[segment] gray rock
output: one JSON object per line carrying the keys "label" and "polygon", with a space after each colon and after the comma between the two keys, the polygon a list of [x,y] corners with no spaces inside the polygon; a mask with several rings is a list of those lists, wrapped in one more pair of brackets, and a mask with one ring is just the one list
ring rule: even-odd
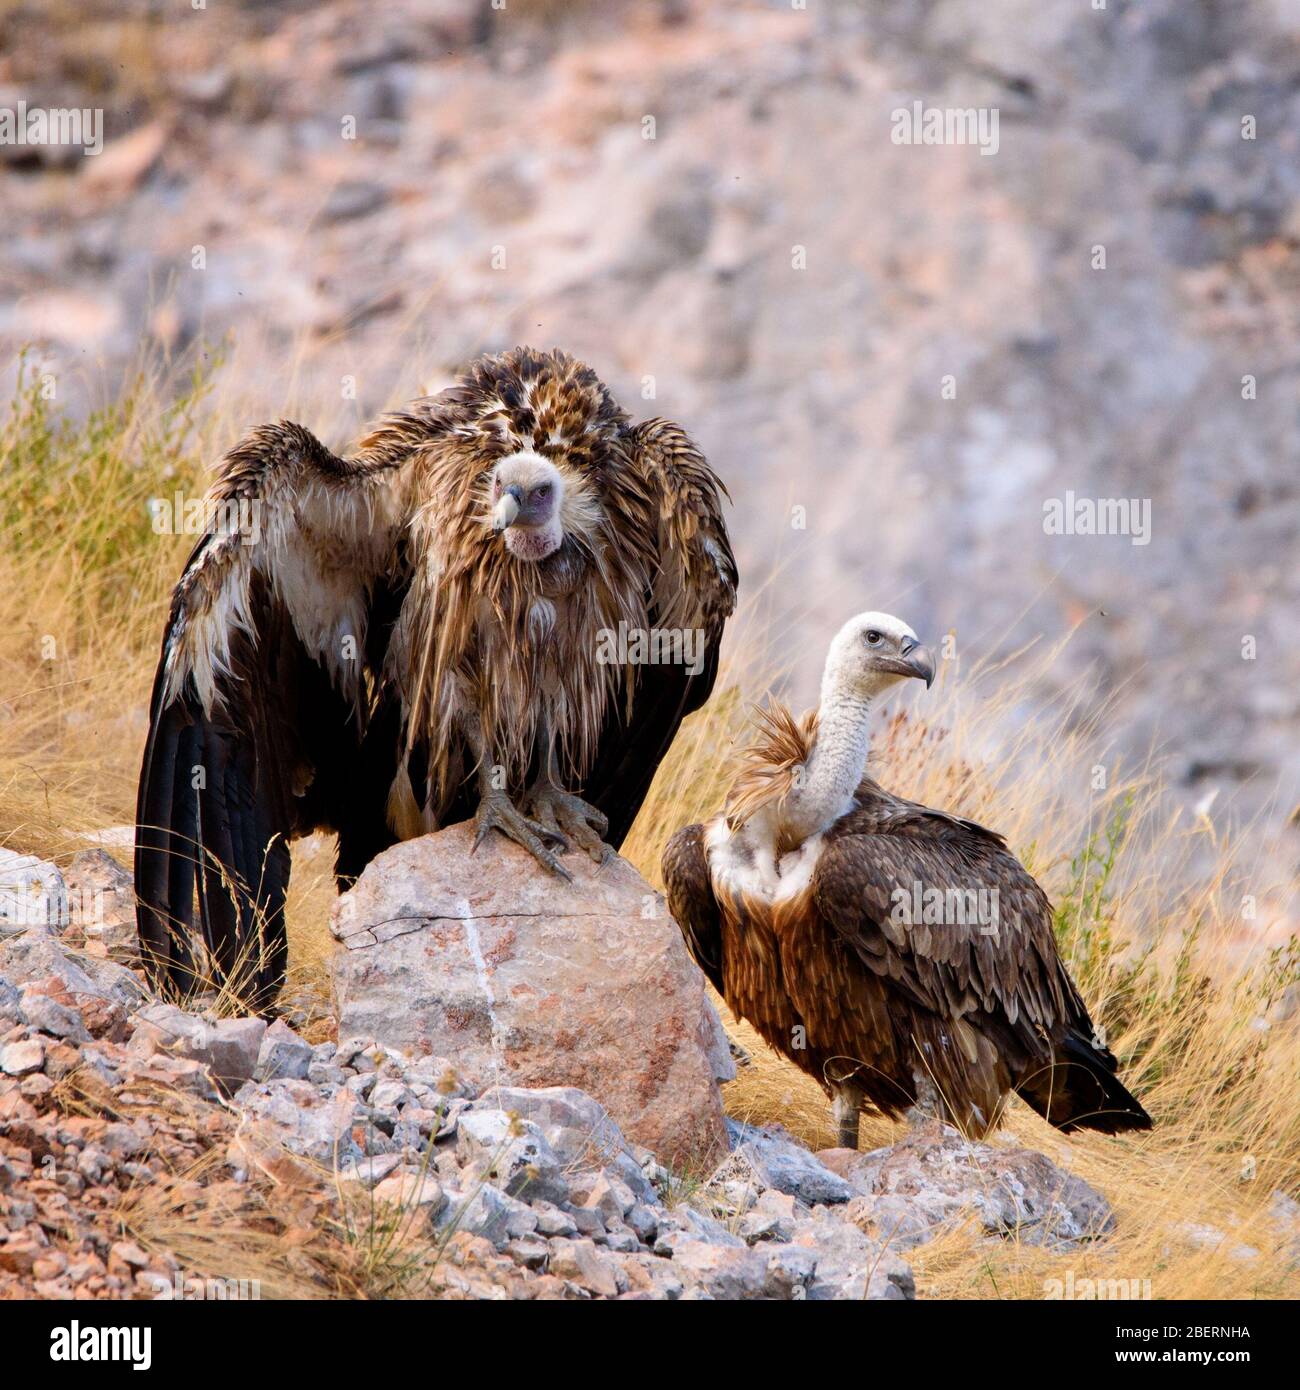
{"label": "gray rock", "polygon": [[209,1065],[215,1080],[230,1094],[253,1077],[267,1025],[263,1019],[249,1017],[212,1020],[200,1015],[189,1013],[171,1004],[159,1002],[147,1006],[135,1016],[135,1030],[130,1046],[133,1051],[164,1050],[174,1056],[182,1056]]}
{"label": "gray rock", "polygon": [[68,925],[68,904],[65,882],[59,869],[53,864],[31,855],[0,847],[0,938],[19,935],[35,927],[60,932]]}
{"label": "gray rock", "polygon": [[572,1207],[570,1213],[574,1224],[581,1236],[590,1237],[603,1236],[606,1232],[606,1227],[603,1215],[598,1210],[582,1207]]}
{"label": "gray rock", "polygon": [[318,1162],[340,1167],[363,1157],[362,1146],[353,1135],[353,1127],[363,1125],[364,1113],[359,1101],[344,1089],[330,1097],[324,1096],[305,1080],[279,1079],[264,1083],[249,1082],[236,1093],[234,1101],[244,1111],[243,1121],[264,1142],[280,1145],[289,1152]]}
{"label": "gray rock", "polygon": [[656,1238],[659,1226],[659,1215],[653,1208],[641,1203],[635,1203],[624,1217],[629,1228],[643,1244],[653,1245]]}
{"label": "gray rock", "polygon": [[140,966],[140,956],[136,917],[136,901],[132,875],[104,849],[94,848],[81,851],[74,857],[65,876],[69,908],[69,936],[80,935],[87,951],[131,967]]}
{"label": "gray rock", "polygon": [[14,1041],[0,1046],[0,1071],[11,1076],[21,1076],[40,1071],[44,1065],[45,1057],[45,1048],[41,1039],[33,1039]]}
{"label": "gray rock", "polygon": [[269,1081],[279,1079],[302,1079],[307,1078],[314,1059],[313,1048],[281,1020],[277,1019],[267,1027],[260,1044],[253,1075],[256,1081]]}
{"label": "gray rock", "polygon": [[844,1219],[840,1211],[821,1209],[796,1225],[791,1245],[808,1250],[815,1257],[815,1272],[806,1294],[813,1301],[910,1300],[915,1297],[915,1283],[910,1266]]}
{"label": "gray rock", "polygon": [[615,1298],[619,1291],[617,1268],[590,1240],[552,1241],[549,1268],[550,1273],[597,1297]]}
{"label": "gray rock", "polygon": [[20,993],[17,987],[5,978],[0,977],[0,1026],[23,1021],[20,1008]]}
{"label": "gray rock", "polygon": [[578,1229],[572,1218],[565,1212],[546,1202],[536,1202],[533,1206],[537,1216],[537,1230],[539,1234],[548,1237],[572,1237],[578,1233]]}
{"label": "gray rock", "polygon": [[489,1184],[485,1183],[473,1189],[446,1189],[447,1202],[437,1218],[437,1227],[445,1235],[460,1231],[485,1238],[502,1249],[509,1240],[530,1233],[521,1211],[528,1211],[528,1206]]}
{"label": "gray rock", "polygon": [[460,1116],[456,1139],[457,1154],[460,1161],[474,1176],[488,1180],[512,1196],[540,1199],[557,1204],[568,1201],[569,1193],[559,1158],[537,1124],[497,1109],[476,1109]]}
{"label": "gray rock", "polygon": [[550,1246],[545,1238],[537,1234],[533,1234],[509,1240],[503,1251],[525,1268],[540,1272],[545,1271],[550,1255]]}
{"label": "gray rock", "polygon": [[385,1203],[405,1214],[419,1213],[429,1221],[436,1223],[440,1215],[449,1209],[450,1199],[436,1176],[426,1171],[403,1169],[382,1179],[373,1189],[373,1198],[376,1204]]}
{"label": "gray rock", "polygon": [[458,1072],[453,1063],[443,1057],[427,1055],[408,1062],[404,1068],[403,1075],[409,1085],[418,1092],[419,1086],[427,1087],[439,1097],[447,1101],[472,1097],[477,1092]]}
{"label": "gray rock", "polygon": [[631,1189],[614,1174],[603,1171],[595,1174],[580,1174],[570,1178],[569,1183],[572,1202],[600,1212],[608,1229],[621,1222],[636,1203],[636,1198]]}
{"label": "gray rock", "polygon": [[89,1041],[90,1037],[78,1012],[29,986],[22,992],[20,1008],[22,1018],[30,1028],[57,1038],[79,1043]]}
{"label": "gray rock", "polygon": [[762,1185],[791,1195],[810,1205],[845,1202],[854,1196],[854,1187],[822,1163],[808,1150],[793,1140],[777,1126],[759,1128],[728,1119],[727,1127],[733,1150],[747,1158]]}
{"label": "gray rock", "polygon": [[696,1242],[736,1249],[744,1248],[746,1243],[717,1220],[686,1205],[681,1205],[663,1212],[659,1217],[657,1236],[653,1247],[656,1254],[670,1257],[681,1244]]}
{"label": "gray rock", "polygon": [[389,194],[383,186],[368,181],[352,180],[339,183],[327,197],[321,213],[322,218],[328,222],[343,222],[366,216],[384,207],[389,200]]}
{"label": "gray rock", "polygon": [[1115,1218],[1105,1198],[1083,1181],[1036,1152],[968,1140],[946,1125],[941,1134],[918,1132],[894,1146],[862,1155],[849,1168],[850,1181],[864,1197],[858,1205],[860,1218],[897,1248],[909,1248],[974,1215],[990,1235],[1016,1234],[1025,1243],[1068,1247],[1112,1232]]}
{"label": "gray rock", "polygon": [[130,970],[112,961],[97,958],[70,949],[47,929],[34,928],[21,934],[0,941],[0,973],[17,985],[56,975],[70,993],[79,998],[104,998],[132,1010],[148,999],[148,993],[139,977]]}
{"label": "gray rock", "polygon": [[489,1088],[482,1096],[479,1103],[520,1117],[537,1125],[562,1162],[573,1167],[599,1167],[602,1161],[629,1149],[626,1139],[600,1103],[574,1087],[553,1087],[530,1089],[502,1086]]}
{"label": "gray rock", "polygon": [[394,1153],[360,1159],[340,1169],[339,1176],[343,1181],[356,1183],[367,1189],[373,1189],[399,1167],[402,1162],[401,1155]]}
{"label": "gray rock", "polygon": [[717,1300],[780,1299],[788,1300],[804,1296],[814,1276],[816,1258],[812,1253],[788,1247],[769,1251],[753,1250],[741,1244],[737,1247],[723,1246],[696,1239],[685,1239],[673,1247],[672,1268],[687,1289]]}
{"label": "gray rock", "polygon": [[415,1095],[403,1082],[391,1079],[382,1079],[375,1084],[369,1095],[369,1104],[376,1110],[396,1111],[415,1101]]}

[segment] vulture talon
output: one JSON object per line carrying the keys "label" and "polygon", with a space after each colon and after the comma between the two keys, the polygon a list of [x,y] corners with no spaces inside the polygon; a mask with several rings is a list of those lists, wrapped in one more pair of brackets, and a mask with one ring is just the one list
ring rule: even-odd
{"label": "vulture talon", "polygon": [[528,801],[530,813],[541,823],[560,827],[569,841],[574,842],[589,855],[597,865],[605,865],[616,853],[602,838],[608,829],[608,818],[590,803],[547,782],[541,782],[530,791]]}
{"label": "vulture talon", "polygon": [[473,850],[477,849],[492,828],[529,852],[541,865],[568,882],[573,878],[559,862],[554,851],[564,852],[570,846],[562,833],[524,815],[502,791],[490,791],[482,797],[475,818],[476,829]]}

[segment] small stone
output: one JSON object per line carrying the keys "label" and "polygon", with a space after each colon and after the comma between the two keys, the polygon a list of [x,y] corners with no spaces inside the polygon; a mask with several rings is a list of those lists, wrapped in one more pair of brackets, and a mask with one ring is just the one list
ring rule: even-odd
{"label": "small stone", "polygon": [[378,1082],[374,1087],[369,1097],[369,1103],[373,1108],[390,1111],[400,1109],[415,1099],[413,1094],[401,1081],[389,1079]]}
{"label": "small stone", "polygon": [[136,967],[141,963],[136,922],[136,901],[132,875],[102,848],[82,850],[73,859],[66,875],[69,909],[70,933],[79,932],[89,950],[128,967]]}
{"label": "small stone", "polygon": [[600,1212],[607,1227],[620,1223],[636,1203],[636,1198],[626,1184],[616,1177],[605,1172],[594,1174],[584,1174],[570,1181],[573,1200],[583,1206]]}
{"label": "small stone", "polygon": [[45,1046],[40,1039],[34,1038],[29,1040],[9,1043],[0,1048],[0,1071],[11,1076],[23,1076],[40,1070],[44,1064],[45,1056]]}
{"label": "small stone", "polygon": [[78,1042],[90,1041],[90,1036],[79,1013],[71,1007],[57,1001],[47,993],[41,992],[37,986],[28,986],[21,994],[21,1013],[30,1028],[53,1037]]}
{"label": "small stone", "polygon": [[549,1237],[572,1237],[578,1233],[578,1229],[572,1218],[566,1213],[558,1208],[546,1203],[538,1203],[535,1207],[537,1218],[537,1230],[539,1234]]}
{"label": "small stone", "polygon": [[571,1209],[571,1215],[573,1223],[578,1232],[585,1236],[592,1237],[605,1234],[606,1228],[604,1218],[598,1210],[581,1207]]}
{"label": "small stone", "polygon": [[559,1240],[552,1242],[549,1268],[549,1272],[600,1297],[614,1298],[618,1293],[618,1285],[613,1269],[602,1257],[592,1241],[584,1240]]}
{"label": "small stone", "polygon": [[308,1077],[313,1061],[313,1048],[282,1020],[276,1019],[266,1030],[261,1041],[252,1078],[258,1081],[268,1081],[276,1079],[303,1079]]}
{"label": "small stone", "polygon": [[854,1186],[822,1163],[777,1126],[759,1128],[728,1119],[726,1128],[734,1151],[746,1157],[763,1186],[777,1189],[794,1196],[809,1205],[848,1202],[855,1194]]}
{"label": "small stone", "polygon": [[118,1260],[133,1269],[143,1269],[149,1265],[149,1258],[139,1246],[132,1242],[120,1241],[113,1244],[110,1249],[110,1269],[114,1260]]}
{"label": "small stone", "polygon": [[60,933],[68,924],[68,904],[64,878],[55,865],[34,856],[0,847],[0,937],[20,935],[33,928]]}
{"label": "small stone", "polygon": [[51,1251],[40,1256],[33,1262],[32,1275],[38,1281],[48,1280],[57,1278],[66,1271],[68,1264],[66,1256],[57,1251]]}
{"label": "small stone", "polygon": [[550,1247],[547,1240],[538,1235],[526,1235],[510,1240],[503,1251],[519,1265],[539,1272],[546,1269],[550,1256]]}
{"label": "small stone", "polygon": [[643,1244],[653,1245],[658,1229],[658,1216],[652,1208],[641,1203],[635,1203],[627,1213],[625,1219],[628,1226]]}
{"label": "small stone", "polygon": [[421,1210],[431,1219],[435,1219],[446,1207],[448,1198],[438,1180],[429,1174],[401,1172],[385,1178],[373,1188],[376,1203],[387,1203],[404,1211]]}
{"label": "small stone", "polygon": [[501,1110],[476,1110],[460,1116],[456,1140],[457,1154],[461,1162],[500,1187],[509,1195],[560,1203],[568,1199],[569,1192],[559,1159],[537,1125]]}
{"label": "small stone", "polygon": [[438,1229],[455,1231],[485,1238],[495,1246],[502,1247],[510,1237],[511,1219],[523,1204],[490,1185],[482,1185],[472,1192],[465,1192],[454,1189],[447,1189],[447,1203],[437,1218]]}
{"label": "small stone", "polygon": [[342,1181],[358,1183],[367,1189],[373,1189],[392,1173],[401,1165],[402,1159],[400,1154],[394,1153],[363,1158],[339,1171]]}

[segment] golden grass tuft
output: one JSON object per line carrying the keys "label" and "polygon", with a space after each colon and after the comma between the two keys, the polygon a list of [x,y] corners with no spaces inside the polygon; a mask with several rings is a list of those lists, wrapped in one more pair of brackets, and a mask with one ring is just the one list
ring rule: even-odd
{"label": "golden grass tuft", "polygon": [[[878,730],[873,774],[889,789],[979,820],[1002,833],[1052,895],[1062,947],[1134,1090],[1157,1121],[1149,1136],[1063,1138],[1016,1102],[1001,1139],[1044,1151],[1107,1194],[1119,1221],[1115,1236],[1069,1256],[964,1229],[909,1253],[925,1297],[1042,1297],[1047,1278],[1150,1279],[1153,1298],[1300,1297],[1300,1270],[1280,1257],[1267,1211],[1274,1191],[1300,1192],[1300,1021],[1282,1019],[1278,1003],[1299,972],[1289,921],[1294,891],[1265,860],[1244,863],[1235,844],[1208,821],[1172,811],[1155,763],[1126,769],[1107,751],[1105,712],[1085,718],[1082,686],[1043,706],[1056,650],[1044,644],[1001,665],[950,659],[934,692],[908,687]],[[102,409],[75,421],[29,366],[0,426],[0,843],[67,862],[87,829],[130,823],[151,678],[169,592],[194,538],[153,532],[148,499],[202,492],[206,469],[255,420],[282,412],[212,389],[212,377],[143,371]],[[623,851],[656,884],[664,841],[681,825],[717,814],[726,792],[725,769],[754,705],[784,673],[762,624],[760,595],[732,625],[729,659],[712,702],[684,726]],[[371,1290],[394,1274],[315,1258],[309,1240],[293,1255],[283,1239],[287,1224],[259,1212],[195,1209],[192,1187],[136,1193],[129,1226],[142,1238],[171,1243],[195,1271],[264,1279],[266,1295]],[[333,898],[332,845],[316,837],[297,846],[290,906],[290,996],[302,1004],[313,1039],[328,1032],[328,910]],[[744,1024],[726,1021],[755,1059],[726,1090],[728,1111],[754,1123],[779,1122],[815,1147],[834,1142],[822,1091],[768,1049]],[[318,424],[341,444],[349,423],[292,402],[281,409]],[[894,1124],[864,1120],[863,1144],[878,1147],[899,1136]]]}

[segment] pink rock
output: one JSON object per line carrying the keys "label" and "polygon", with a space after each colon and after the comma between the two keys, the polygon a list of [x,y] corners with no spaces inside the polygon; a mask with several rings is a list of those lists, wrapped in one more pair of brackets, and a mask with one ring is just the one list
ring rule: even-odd
{"label": "pink rock", "polygon": [[667,908],[628,862],[616,858],[601,868],[575,852],[565,857],[574,881],[568,884],[543,870],[524,851],[495,834],[473,855],[470,827],[462,825],[395,846],[378,857],[336,905],[331,928],[341,945],[333,964],[341,1036],[365,1036],[410,1053],[444,1055],[475,1085],[574,1086],[597,1098],[624,1132],[666,1161],[717,1155],[727,1146],[717,1078],[734,1074],[721,1025]]}

